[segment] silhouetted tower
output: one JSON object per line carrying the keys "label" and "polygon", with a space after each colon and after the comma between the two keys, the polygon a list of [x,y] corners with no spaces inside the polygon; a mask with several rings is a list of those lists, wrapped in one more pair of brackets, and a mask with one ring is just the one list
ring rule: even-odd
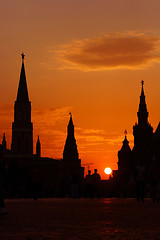
{"label": "silhouetted tower", "polygon": [[6,143],[5,132],[3,135],[2,145],[4,150],[6,150]]}
{"label": "silhouetted tower", "polygon": [[70,116],[70,118],[67,130],[67,137],[63,153],[63,160],[68,166],[68,164],[71,165],[72,168],[79,168],[81,164],[81,159],[80,161],[78,152],[75,138],[74,133],[74,127],[71,113]]}
{"label": "silhouetted tower", "polygon": [[151,140],[153,133],[153,129],[151,125],[150,125],[148,121],[148,117],[149,113],[148,114],[145,98],[144,90],[143,88],[144,82],[143,79],[141,83],[142,85],[139,107],[137,114],[138,118],[138,125],[137,123],[133,126],[134,144],[133,152],[134,154],[134,160],[136,165],[139,161],[142,161],[146,164],[144,165],[148,165],[151,159]]}
{"label": "silhouetted tower", "polygon": [[63,174],[65,185],[65,190],[66,194],[70,194],[71,184],[71,180],[73,176],[77,176],[76,177],[78,180],[79,184],[81,183],[84,177],[84,169],[85,168],[81,167],[81,161],[79,158],[78,149],[77,151],[77,146],[74,134],[74,127],[71,112],[70,114],[70,118],[67,130],[67,137],[63,153],[62,165],[63,167]]}
{"label": "silhouetted tower", "polygon": [[39,159],[41,156],[41,143],[40,145],[39,134],[38,137],[36,145],[36,155]]}
{"label": "silhouetted tower", "polygon": [[126,137],[127,132],[125,130],[125,136],[122,147],[121,148],[118,152],[118,170],[123,172],[124,171],[130,171],[130,170],[132,166],[132,153],[131,149],[129,145],[129,141],[127,139],[127,135]]}
{"label": "silhouetted tower", "polygon": [[128,191],[128,184],[131,178],[132,175],[133,177],[133,168],[132,157],[132,153],[131,149],[129,145],[129,141],[127,139],[127,135],[126,137],[127,131],[125,131],[125,136],[122,147],[120,151],[118,151],[118,168],[116,181],[117,187],[117,191],[120,196],[126,197],[129,192]]}
{"label": "silhouetted tower", "polygon": [[25,56],[22,52],[21,57],[22,55],[22,65],[21,69],[20,78],[17,96],[14,107],[14,121],[12,124],[12,140],[11,149],[13,153],[17,154],[32,155],[33,153],[33,125],[31,121],[31,103],[29,100],[27,85],[26,78],[24,63],[24,56]]}

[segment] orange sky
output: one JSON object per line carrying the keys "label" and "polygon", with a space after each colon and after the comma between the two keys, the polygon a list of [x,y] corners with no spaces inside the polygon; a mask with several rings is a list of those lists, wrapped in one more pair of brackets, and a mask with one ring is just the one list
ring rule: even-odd
{"label": "orange sky", "polygon": [[21,64],[20,55],[23,50],[26,55],[25,66],[30,99],[32,103],[32,121],[34,125],[34,144],[39,133],[42,146],[42,155],[57,158],[62,158],[63,149],[66,137],[67,126],[69,119],[69,112],[72,112],[79,155],[82,160],[82,165],[91,163],[90,169],[97,168],[103,179],[106,177],[102,170],[109,165],[112,169],[117,169],[117,152],[121,147],[125,128],[128,132],[128,139],[132,148],[133,146],[132,126],[137,120],[137,112],[141,87],[140,83],[142,79],[146,82],[144,87],[149,115],[149,119],[155,131],[160,119],[160,98],[159,94],[160,84],[160,17],[159,13],[160,5],[160,0],[137,0],[133,1],[127,0],[62,0],[0,0],[0,37],[1,41],[0,48],[0,129],[1,137],[6,131],[7,145],[10,149],[11,141],[11,124],[13,120],[13,108],[18,86]]}

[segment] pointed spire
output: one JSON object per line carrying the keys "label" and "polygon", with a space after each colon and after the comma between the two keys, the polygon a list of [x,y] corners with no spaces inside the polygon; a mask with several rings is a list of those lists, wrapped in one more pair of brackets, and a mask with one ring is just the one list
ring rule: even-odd
{"label": "pointed spire", "polygon": [[126,134],[123,142],[123,146],[128,146],[129,142],[127,139],[127,138]]}
{"label": "pointed spire", "polygon": [[67,125],[73,126],[72,114],[70,113],[69,112],[70,117],[69,124]]}
{"label": "pointed spire", "polygon": [[36,145],[36,156],[40,158],[41,156],[41,146],[39,138],[39,134],[38,137]]}
{"label": "pointed spire", "polygon": [[63,155],[63,159],[68,159],[73,160],[78,159],[78,152],[76,142],[74,135],[74,127],[72,118],[72,114],[70,112],[69,115],[70,113],[70,118],[67,130],[67,137],[64,149]]}
{"label": "pointed spire", "polygon": [[118,170],[122,170],[122,171],[126,170],[128,171],[130,167],[131,155],[132,151],[129,145],[129,141],[127,139],[127,135],[126,137],[127,132],[125,129],[125,137],[123,141],[123,144],[121,148],[118,152]]}
{"label": "pointed spire", "polygon": [[147,125],[148,123],[148,113],[146,104],[144,91],[143,84],[144,86],[144,81],[142,80],[141,82],[142,86],[140,98],[139,109],[137,113],[138,119],[138,124],[141,125]]}
{"label": "pointed spire", "polygon": [[19,86],[18,88],[17,99],[16,101],[20,102],[24,102],[29,101],[28,92],[27,84],[26,79],[25,69],[24,64],[24,57],[25,57],[24,53],[21,54],[22,58],[22,64],[20,76]]}
{"label": "pointed spire", "polygon": [[140,99],[140,103],[141,105],[144,104],[146,105],[145,101],[144,88],[143,90],[144,81],[142,80],[141,82],[142,86]]}
{"label": "pointed spire", "polygon": [[38,137],[37,142],[40,143],[39,136],[38,134]]}
{"label": "pointed spire", "polygon": [[125,137],[123,142],[123,146],[127,146],[129,143],[129,141],[127,139],[127,130],[124,131]]}
{"label": "pointed spire", "polygon": [[3,139],[2,144],[4,151],[6,148],[6,140],[5,133],[3,135]]}
{"label": "pointed spire", "polygon": [[70,113],[69,112],[70,118],[68,126],[68,134],[67,138],[68,136],[74,138],[74,127],[72,118],[72,114]]}

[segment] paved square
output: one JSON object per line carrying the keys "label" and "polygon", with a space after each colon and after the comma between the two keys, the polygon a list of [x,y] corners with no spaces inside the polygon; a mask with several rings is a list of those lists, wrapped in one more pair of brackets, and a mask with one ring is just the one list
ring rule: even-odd
{"label": "paved square", "polygon": [[160,240],[160,203],[153,203],[149,198],[143,203],[137,203],[135,199],[40,199],[37,201],[30,199],[16,199],[14,200],[5,200],[7,210],[10,211],[8,215],[0,217],[0,240],[32,240],[71,239],[94,239],[98,240],[102,239],[133,240],[140,240],[147,239]]}

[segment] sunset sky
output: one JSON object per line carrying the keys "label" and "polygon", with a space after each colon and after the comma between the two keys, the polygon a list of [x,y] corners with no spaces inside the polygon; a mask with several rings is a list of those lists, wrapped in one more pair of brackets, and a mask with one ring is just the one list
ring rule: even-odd
{"label": "sunset sky", "polygon": [[13,109],[18,87],[21,65],[21,52],[25,52],[25,66],[30,100],[32,105],[32,121],[34,125],[34,151],[38,133],[39,134],[42,148],[42,156],[57,158],[62,158],[70,112],[72,113],[75,127],[75,133],[79,154],[82,161],[82,166],[90,165],[91,170],[97,168],[103,179],[105,179],[104,168],[109,167],[117,170],[117,153],[120,149],[124,138],[124,129],[128,132],[127,137],[130,142],[131,149],[133,145],[133,126],[137,120],[137,114],[141,89],[141,80],[144,79],[144,88],[149,116],[149,121],[155,130],[160,120],[160,0],[154,0],[54,0],[0,0],[0,101],[0,136],[6,133],[7,145],[10,149],[11,139],[11,130],[13,119]]}

